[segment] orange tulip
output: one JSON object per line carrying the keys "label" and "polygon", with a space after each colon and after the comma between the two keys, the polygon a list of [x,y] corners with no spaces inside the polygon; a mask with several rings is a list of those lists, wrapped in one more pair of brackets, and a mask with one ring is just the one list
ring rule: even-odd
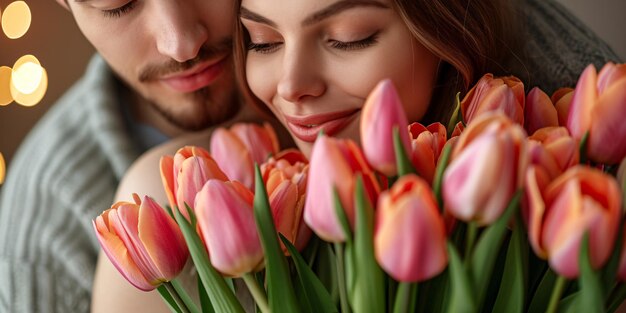
{"label": "orange tulip", "polygon": [[162,181],[171,207],[177,207],[184,216],[189,219],[185,204],[192,208],[194,204],[196,194],[203,186],[206,181],[213,178],[225,181],[228,179],[211,156],[206,150],[199,147],[191,146],[185,146],[177,151],[174,157],[167,156],[163,156],[160,161],[160,168]]}
{"label": "orange tulip", "polygon": [[278,152],[279,146],[276,134],[271,126],[266,123],[262,126],[251,123],[237,123],[230,127],[230,129],[223,128],[219,128],[214,131],[211,137],[210,145],[212,156],[230,180],[238,180],[250,189],[254,189],[254,164],[261,164],[266,161],[269,156]]}
{"label": "orange tulip", "polygon": [[537,130],[532,136],[529,137],[528,148],[531,163],[543,167],[547,172],[552,180],[569,168],[579,163],[579,150],[577,142],[570,136],[566,128],[562,127],[548,127]]}
{"label": "orange tulip", "polygon": [[[300,250],[306,246],[311,235],[311,230],[304,222],[303,215],[308,169],[308,161],[304,155],[299,151],[294,149],[289,149],[280,152],[266,162],[261,167],[262,176],[267,190],[275,224],[278,232],[282,234]],[[285,246],[282,251],[286,251]]]}
{"label": "orange tulip", "polygon": [[464,221],[475,221],[480,225],[485,225],[493,222],[501,215],[513,196],[516,190],[523,185],[523,174],[527,165],[526,136],[520,125],[515,124],[501,113],[488,113],[478,118],[461,134],[453,150],[451,162],[444,173],[442,192],[446,208],[453,215],[457,218]]}
{"label": "orange tulip", "polygon": [[390,276],[399,281],[406,282],[417,282],[427,280],[441,273],[447,265],[446,239],[446,231],[443,218],[440,213],[432,191],[426,181],[412,174],[401,177],[390,190],[381,193],[378,203],[376,214],[376,223],[374,241],[376,259],[381,266]]}
{"label": "orange tulip", "polygon": [[552,95],[551,99],[557,111],[559,126],[566,126],[570,107],[572,98],[574,93],[574,89],[567,87],[557,89]]}
{"label": "orange tulip", "polygon": [[351,226],[355,224],[354,205],[354,192],[356,184],[356,178],[358,174],[362,175],[367,194],[371,203],[375,203],[380,190],[379,186],[372,170],[366,162],[362,153],[356,144],[349,140],[343,140],[322,136],[315,141],[312,151],[307,186],[309,196],[305,200],[304,219],[308,226],[321,238],[329,242],[341,242],[346,240],[345,235],[335,213],[334,198],[334,188],[337,192]]}
{"label": "orange tulip", "polygon": [[558,115],[557,110],[548,96],[542,90],[535,86],[528,94],[526,98],[525,117],[525,122],[524,127],[530,135],[540,128],[554,126],[559,126]]}
{"label": "orange tulip", "polygon": [[584,234],[588,232],[591,264],[594,269],[601,268],[611,255],[622,215],[621,208],[621,198],[619,188],[614,178],[594,168],[577,165],[569,169],[555,180],[548,183],[544,175],[531,166],[528,172],[527,186],[526,190],[529,201],[529,218],[527,222],[530,242],[536,254],[541,257],[547,258],[551,266],[558,274],[568,278],[576,278],[579,274],[579,257],[581,241]]}
{"label": "orange tulip", "polygon": [[409,132],[411,136],[411,141],[412,147],[411,158],[412,164],[420,177],[424,178],[428,183],[432,185],[435,174],[435,171],[437,163],[444,146],[447,141],[447,129],[440,123],[434,123],[426,127],[419,123],[412,123],[409,127]]}
{"label": "orange tulip", "polygon": [[361,141],[365,157],[374,168],[388,177],[397,175],[397,169],[393,137],[393,132],[394,126],[398,128],[401,141],[404,147],[405,153],[409,153],[410,143],[407,131],[408,122],[400,99],[395,88],[390,80],[387,79],[380,82],[368,96],[362,111],[360,126]]}
{"label": "orange tulip", "polygon": [[626,145],[620,144],[610,144],[614,142],[626,142],[626,125],[623,121],[623,117],[626,116],[626,64],[619,64],[607,63],[598,75],[594,66],[589,64],[580,77],[573,95],[567,123],[568,128],[575,139],[580,140],[588,131],[587,154],[592,161],[608,164],[618,164],[626,155]]}
{"label": "orange tulip", "polygon": [[92,222],[97,237],[103,250],[113,264],[124,277],[133,285],[139,289],[146,291],[153,290],[162,283],[174,279],[182,270],[188,258],[189,254],[184,238],[178,226],[168,213],[149,197],[144,197],[143,203],[135,193],[134,196],[135,203],[123,202],[117,202],[109,209],[105,211]]}
{"label": "orange tulip", "polygon": [[204,186],[196,196],[195,209],[197,216],[198,229],[206,246],[212,265],[223,274],[234,277],[239,277],[247,273],[257,271],[263,268],[263,262],[264,256],[254,217],[253,206],[254,194],[239,182],[235,181],[227,182],[211,179]]}
{"label": "orange tulip", "polygon": [[523,83],[517,78],[512,76],[495,78],[492,74],[485,74],[467,94],[461,102],[461,110],[464,121],[469,124],[477,117],[481,115],[485,112],[494,111],[500,111],[520,125],[524,125],[524,116],[525,96]]}

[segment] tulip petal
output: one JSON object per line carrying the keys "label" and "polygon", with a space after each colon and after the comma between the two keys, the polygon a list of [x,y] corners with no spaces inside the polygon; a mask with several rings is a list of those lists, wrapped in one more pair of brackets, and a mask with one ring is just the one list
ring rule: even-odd
{"label": "tulip petal", "polygon": [[530,135],[538,129],[551,126],[559,126],[557,111],[547,94],[537,87],[534,87],[529,93],[526,99],[525,119],[525,128]]}
{"label": "tulip petal", "polygon": [[577,140],[581,140],[585,133],[589,130],[591,122],[591,112],[598,96],[596,85],[597,76],[595,66],[590,64],[582,73],[577,83],[571,102],[567,123],[567,127],[573,137]]}
{"label": "tulip petal", "polygon": [[626,155],[626,138],[626,123],[623,121],[626,116],[626,76],[607,88],[604,93],[600,95],[594,108],[590,129],[587,153],[589,157],[595,161],[608,164],[618,164]]}

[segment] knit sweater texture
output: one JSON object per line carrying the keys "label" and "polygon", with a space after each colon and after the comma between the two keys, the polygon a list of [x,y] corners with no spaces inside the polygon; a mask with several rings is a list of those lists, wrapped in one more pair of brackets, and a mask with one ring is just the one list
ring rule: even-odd
{"label": "knit sweater texture", "polygon": [[[91,62],[85,75],[50,110],[25,139],[9,167],[5,184],[0,187],[0,312],[88,312],[97,257],[99,248],[91,223],[92,219],[111,205],[117,185],[124,173],[139,154],[138,143],[133,140],[120,110],[119,96],[116,92],[116,81],[109,68],[101,58],[97,56]],[[526,44],[528,58],[525,62],[531,86],[537,85],[549,94],[561,85],[573,87],[585,66],[595,64],[598,68],[608,61],[620,61],[609,47],[557,3],[545,0],[525,0],[527,37]]]}

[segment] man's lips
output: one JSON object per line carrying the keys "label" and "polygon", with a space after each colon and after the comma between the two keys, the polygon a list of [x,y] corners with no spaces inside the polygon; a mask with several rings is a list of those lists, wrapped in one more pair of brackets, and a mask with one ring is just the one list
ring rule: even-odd
{"label": "man's lips", "polygon": [[284,116],[286,123],[292,134],[299,139],[306,142],[314,142],[317,137],[319,132],[323,130],[325,135],[332,136],[342,130],[358,115],[359,109],[352,109],[350,110],[341,111],[305,116]]}
{"label": "man's lips", "polygon": [[220,58],[204,62],[197,65],[192,68],[185,71],[172,74],[159,78],[159,80],[169,87],[178,92],[184,92],[182,93],[192,92],[207,86],[217,79],[222,72],[228,56],[227,55]]}

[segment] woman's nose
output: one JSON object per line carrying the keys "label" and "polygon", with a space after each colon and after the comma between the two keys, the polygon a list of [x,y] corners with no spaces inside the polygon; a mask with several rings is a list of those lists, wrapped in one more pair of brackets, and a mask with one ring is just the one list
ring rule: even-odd
{"label": "woman's nose", "polygon": [[[158,52],[179,62],[187,61],[196,57],[200,49],[208,41],[208,30],[204,24],[199,13],[194,11],[190,6],[177,4],[177,1],[163,1],[161,6],[155,9],[160,12],[154,17],[155,29],[156,44]],[[166,6],[165,3],[171,3]]]}
{"label": "woman's nose", "polygon": [[322,75],[320,75],[321,69],[315,57],[305,49],[292,49],[286,50],[283,61],[283,66],[280,78],[277,87],[277,94],[284,99],[293,103],[299,103],[310,97],[317,97],[322,95],[326,91],[326,86]]}

